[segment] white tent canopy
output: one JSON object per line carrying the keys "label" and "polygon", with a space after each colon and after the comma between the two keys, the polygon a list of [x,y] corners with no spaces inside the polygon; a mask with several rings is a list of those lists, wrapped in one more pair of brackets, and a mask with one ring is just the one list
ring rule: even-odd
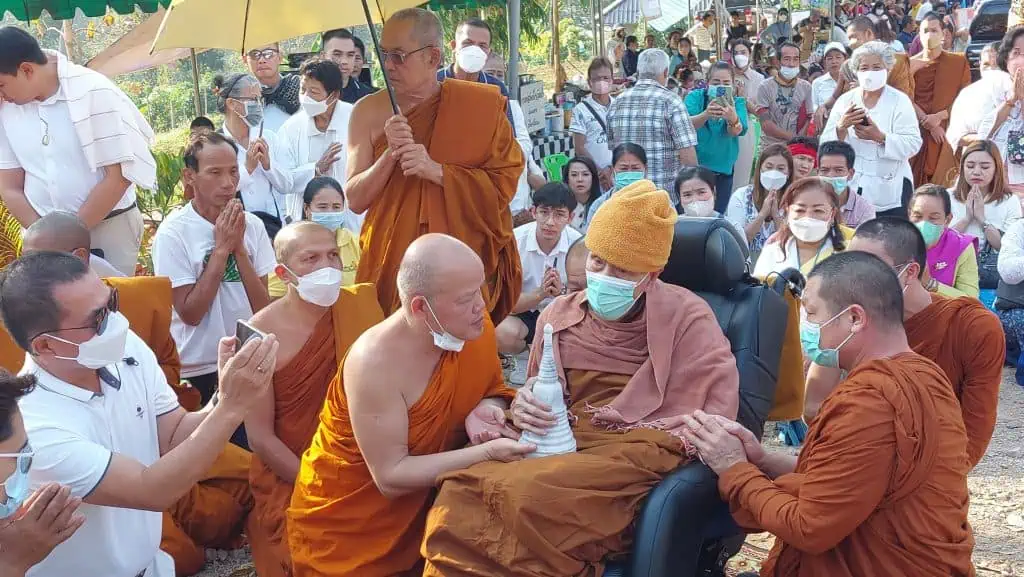
{"label": "white tent canopy", "polygon": [[[694,14],[708,9],[711,5],[711,0],[660,0],[661,14],[659,18],[648,20],[648,25],[661,32],[665,32],[691,13],[691,9]],[[603,20],[605,25],[612,27],[620,25],[633,24],[639,21],[643,16],[641,9],[642,0],[616,0],[607,5],[603,11]]]}

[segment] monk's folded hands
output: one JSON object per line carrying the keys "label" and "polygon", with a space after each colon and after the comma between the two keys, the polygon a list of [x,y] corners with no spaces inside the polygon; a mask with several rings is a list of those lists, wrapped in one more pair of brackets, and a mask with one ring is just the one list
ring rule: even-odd
{"label": "monk's folded hands", "polygon": [[698,410],[693,413],[683,417],[685,427],[681,430],[685,439],[696,448],[702,461],[717,474],[721,474],[737,464],[748,462],[747,456],[743,441],[723,427],[716,415],[710,415]]}

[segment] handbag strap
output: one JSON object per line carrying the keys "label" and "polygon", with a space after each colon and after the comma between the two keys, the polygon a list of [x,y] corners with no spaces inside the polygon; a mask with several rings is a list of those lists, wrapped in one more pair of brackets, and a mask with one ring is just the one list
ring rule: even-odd
{"label": "handbag strap", "polygon": [[585,100],[580,101],[590,112],[595,119],[600,125],[603,132],[607,136],[608,132],[605,122],[597,112],[591,105],[590,103]]}

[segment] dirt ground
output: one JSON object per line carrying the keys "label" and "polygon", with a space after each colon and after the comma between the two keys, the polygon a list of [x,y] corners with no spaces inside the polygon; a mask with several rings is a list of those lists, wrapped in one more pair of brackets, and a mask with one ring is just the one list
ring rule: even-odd
{"label": "dirt ground", "polygon": [[[1002,576],[1024,577],[1024,388],[1015,384],[1012,371],[1007,369],[1001,391],[998,419],[994,436],[985,456],[969,477],[971,496],[970,521],[974,529],[976,540],[974,559],[979,577]],[[207,567],[199,577],[256,577],[246,549],[235,551],[209,551]],[[766,439],[766,445],[778,446],[774,439]]]}

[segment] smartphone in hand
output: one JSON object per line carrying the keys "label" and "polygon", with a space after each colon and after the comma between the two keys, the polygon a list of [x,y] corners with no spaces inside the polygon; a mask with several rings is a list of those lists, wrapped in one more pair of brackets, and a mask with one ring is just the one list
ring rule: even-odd
{"label": "smartphone in hand", "polygon": [[238,342],[238,349],[245,345],[248,341],[254,338],[265,338],[267,335],[246,322],[242,320],[238,320],[236,324],[236,333],[235,337]]}

